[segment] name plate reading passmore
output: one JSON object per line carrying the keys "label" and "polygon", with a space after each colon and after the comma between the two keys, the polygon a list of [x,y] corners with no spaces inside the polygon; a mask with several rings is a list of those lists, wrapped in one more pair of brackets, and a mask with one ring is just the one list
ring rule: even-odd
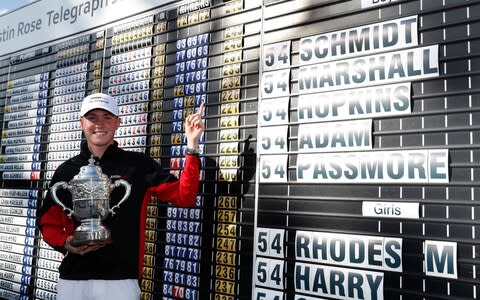
{"label": "name plate reading passmore", "polygon": [[298,182],[327,183],[341,183],[360,184],[369,182],[392,183],[448,183],[449,178],[448,165],[448,149],[439,149],[437,150],[415,150],[381,151],[355,152],[348,153],[302,154],[298,154],[296,173]]}

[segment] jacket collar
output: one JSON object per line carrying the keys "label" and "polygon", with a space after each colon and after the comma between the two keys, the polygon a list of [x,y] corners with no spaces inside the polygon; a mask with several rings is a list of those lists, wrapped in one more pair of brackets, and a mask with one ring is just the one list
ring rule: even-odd
{"label": "jacket collar", "polygon": [[[81,142],[80,153],[81,157],[86,160],[87,160],[91,157],[92,153],[90,151],[86,140],[84,140]],[[104,158],[113,155],[113,153],[117,152],[120,148],[118,148],[118,144],[115,140],[114,143],[108,146],[108,147],[103,156]],[[96,159],[97,160],[98,160],[97,156]]]}

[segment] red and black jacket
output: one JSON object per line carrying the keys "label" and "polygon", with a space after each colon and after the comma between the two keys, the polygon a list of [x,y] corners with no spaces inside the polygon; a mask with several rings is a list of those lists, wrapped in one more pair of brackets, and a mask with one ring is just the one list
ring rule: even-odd
{"label": "red and black jacket", "polygon": [[[102,172],[111,178],[112,182],[120,178],[127,180],[132,185],[130,196],[120,207],[115,215],[104,220],[103,224],[111,230],[112,243],[98,250],[82,256],[68,253],[63,260],[59,268],[60,278],[74,280],[103,279],[107,280],[130,279],[138,278],[143,256],[144,230],[146,210],[149,200],[153,196],[163,201],[183,207],[189,207],[194,206],[199,184],[200,161],[196,155],[187,155],[184,168],[179,179],[171,175],[167,169],[161,168],[159,164],[144,154],[120,149],[116,144],[109,147],[97,164],[102,168]],[[48,190],[39,213],[39,226],[45,241],[56,250],[66,254],[64,243],[78,224],[64,213],[59,205],[55,204]],[[60,181],[69,182],[79,171],[81,167],[87,165],[91,154],[85,142],[83,141],[80,154],[66,161],[58,167],[53,176],[50,185]],[[66,189],[60,189],[56,192],[60,200],[68,207],[72,208],[71,194]],[[110,195],[110,207],[118,203],[124,194],[123,188],[115,188]]]}

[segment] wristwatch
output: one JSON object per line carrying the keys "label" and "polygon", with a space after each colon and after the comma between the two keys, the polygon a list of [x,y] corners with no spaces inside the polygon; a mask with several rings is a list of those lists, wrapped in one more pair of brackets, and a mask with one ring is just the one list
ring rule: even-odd
{"label": "wristwatch", "polygon": [[192,155],[199,155],[200,153],[199,149],[197,148],[193,148],[187,147],[186,149],[186,153]]}

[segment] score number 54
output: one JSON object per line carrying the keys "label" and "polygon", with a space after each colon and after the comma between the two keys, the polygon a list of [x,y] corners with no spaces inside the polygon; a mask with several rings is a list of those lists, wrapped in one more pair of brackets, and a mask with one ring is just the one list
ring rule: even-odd
{"label": "score number 54", "polygon": [[288,154],[282,155],[261,155],[260,160],[260,182],[272,182],[270,183],[279,182],[287,182],[287,173],[288,169],[287,165],[288,159]]}

